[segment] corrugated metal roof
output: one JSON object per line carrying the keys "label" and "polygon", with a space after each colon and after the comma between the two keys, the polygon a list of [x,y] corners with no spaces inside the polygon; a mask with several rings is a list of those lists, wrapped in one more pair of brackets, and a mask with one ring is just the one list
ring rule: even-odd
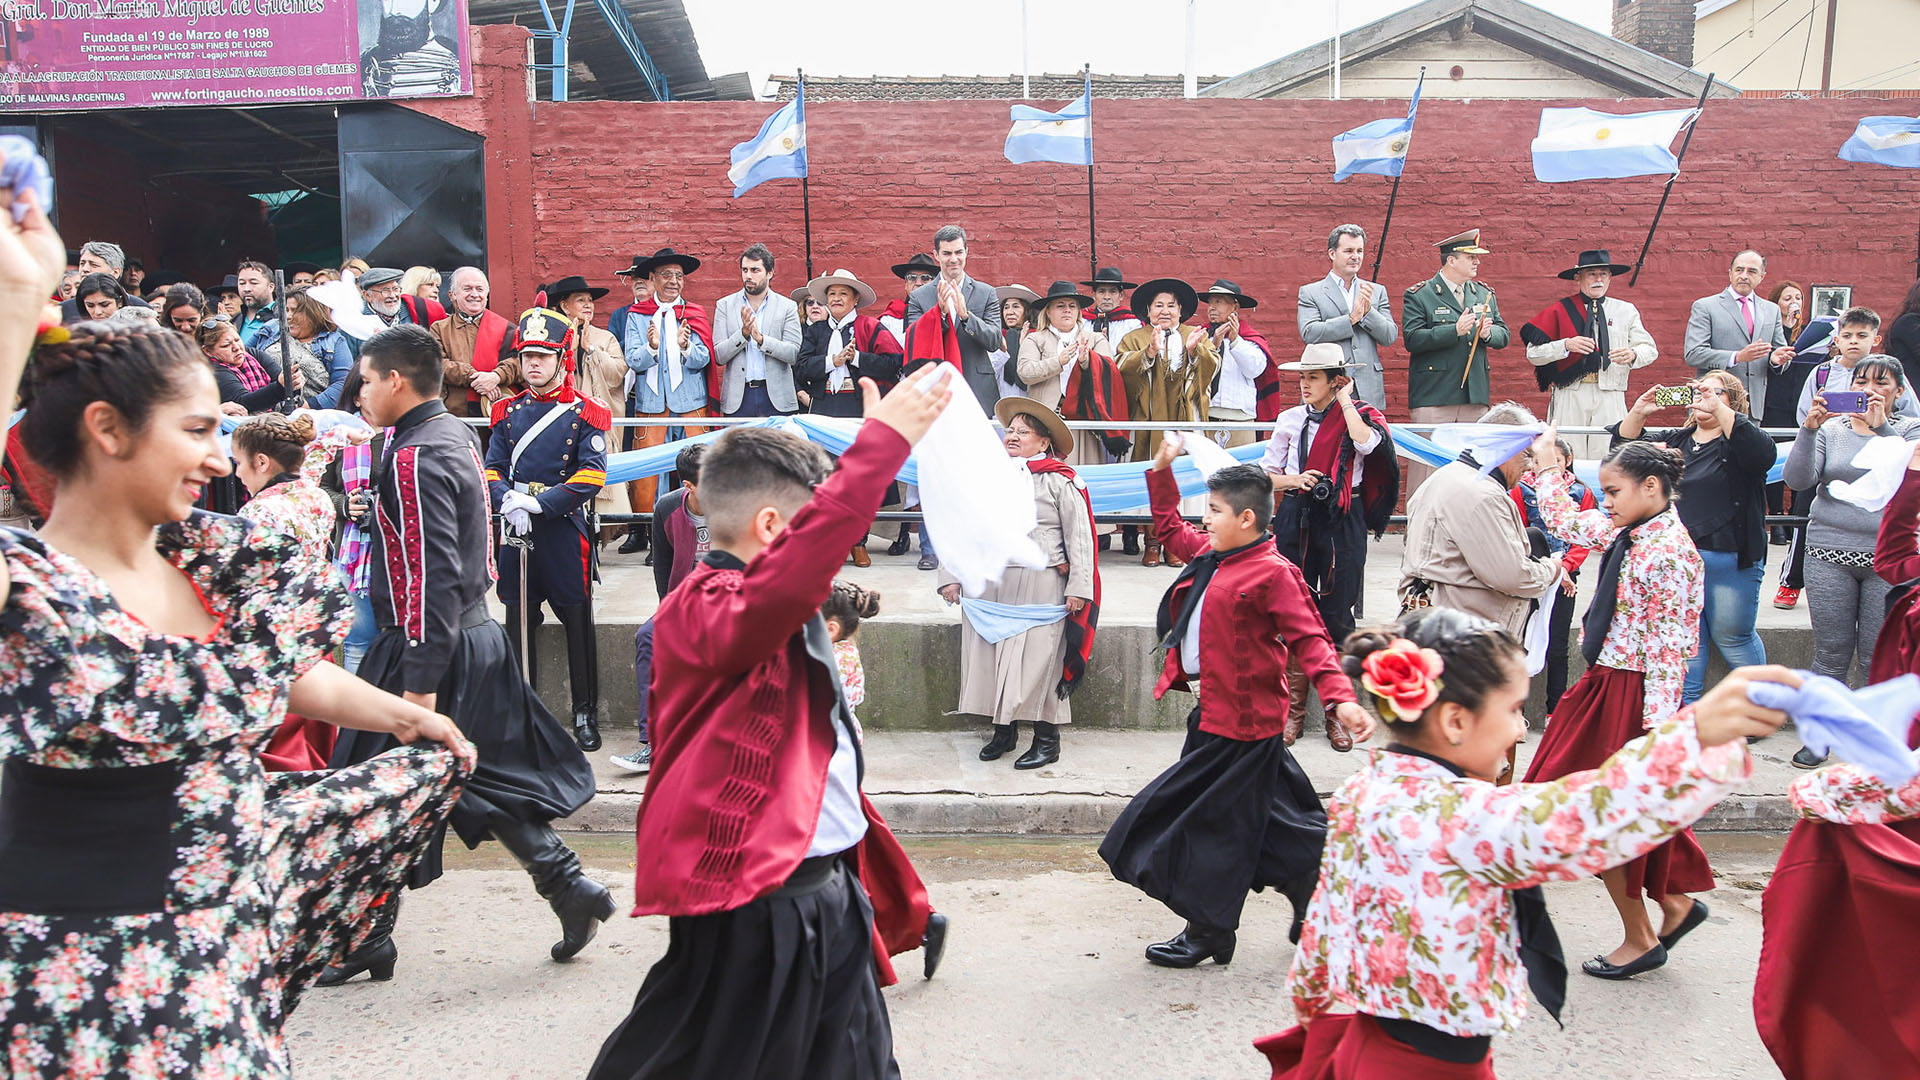
{"label": "corrugated metal roof", "polygon": [[[874,100],[884,101],[973,99],[1023,100],[1022,76],[1016,75],[881,76],[862,77],[806,76],[809,101]],[[1180,76],[1092,74],[1096,98],[1178,98],[1184,96],[1184,78]],[[1032,100],[1061,100],[1079,97],[1084,85],[1081,72],[1033,74],[1030,78]],[[781,74],[769,78],[775,100],[792,100],[796,76]],[[1200,76],[1196,82],[1201,89],[1226,78],[1221,76]]]}
{"label": "corrugated metal roof", "polygon": [[[705,68],[692,25],[682,0],[619,0],[640,41],[677,100],[751,100],[750,88],[744,74],[711,78]],[[569,40],[570,100],[651,100],[653,96],[647,83],[592,0],[576,0]],[[541,31],[547,26],[538,0],[469,0],[469,20],[474,25],[517,24]],[[556,25],[562,20],[567,0],[548,0]],[[534,47],[537,62],[548,61],[546,44],[536,40]],[[542,98],[547,97],[547,76],[537,77]]]}

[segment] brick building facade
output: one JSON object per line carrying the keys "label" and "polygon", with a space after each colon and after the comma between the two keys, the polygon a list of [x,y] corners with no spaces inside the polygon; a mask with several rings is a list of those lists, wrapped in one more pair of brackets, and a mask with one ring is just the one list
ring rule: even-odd
{"label": "brick building facade", "polygon": [[[733,256],[751,242],[766,242],[778,256],[776,286],[786,290],[803,282],[800,184],[777,180],[734,200],[725,177],[731,145],[751,136],[773,106],[763,103],[529,103],[524,93],[523,30],[492,26],[476,32],[476,97],[412,106],[486,136],[490,256],[501,310],[524,304],[538,281],[577,271],[602,284],[635,253],[669,245],[707,259],[688,295],[705,303],[738,289]],[[1299,352],[1293,293],[1328,270],[1323,241],[1333,225],[1352,220],[1378,239],[1390,182],[1380,177],[1331,182],[1331,136],[1400,109],[1399,102],[1275,100],[1095,100],[1095,140],[1099,259],[1135,277],[1233,278],[1261,302],[1252,319],[1286,359]],[[1614,290],[1641,308],[1663,357],[1632,385],[1683,380],[1681,337],[1690,301],[1724,288],[1730,256],[1748,246],[1769,256],[1770,281],[1852,284],[1856,300],[1890,315],[1915,279],[1917,175],[1902,170],[1842,162],[1833,155],[1861,115],[1902,110],[1865,99],[1711,101],[1637,287]],[[889,298],[897,287],[886,267],[927,245],[940,224],[963,223],[971,236],[971,271],[983,281],[1034,286],[1088,274],[1086,170],[1057,164],[1009,165],[1000,152],[1009,122],[1004,102],[821,102],[808,109],[814,271],[849,267]],[[1555,275],[1584,247],[1609,247],[1617,261],[1632,262],[1662,192],[1658,177],[1551,185],[1532,179],[1529,149],[1542,101],[1433,101],[1423,105],[1380,275],[1394,297],[1438,268],[1432,242],[1472,225],[1485,229],[1483,275],[1513,328],[1567,290]],[[1544,406],[1518,342],[1493,356],[1495,395]],[[1389,351],[1388,385],[1395,417],[1404,416],[1405,351]],[[1615,113],[1673,106],[1672,101],[1582,102]]]}

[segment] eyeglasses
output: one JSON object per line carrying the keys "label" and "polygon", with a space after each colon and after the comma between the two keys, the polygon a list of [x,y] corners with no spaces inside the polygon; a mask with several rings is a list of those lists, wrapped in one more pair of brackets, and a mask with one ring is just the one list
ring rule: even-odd
{"label": "eyeglasses", "polygon": [[1033,436],[1037,434],[1033,429],[1022,427],[1008,427],[1007,434],[1012,437],[1024,438]]}
{"label": "eyeglasses", "polygon": [[686,276],[683,271],[676,269],[655,270],[652,276],[663,281],[673,282],[684,281]]}
{"label": "eyeglasses", "polygon": [[933,275],[921,273],[913,273],[905,276],[904,280],[911,284],[923,284],[933,281]]}

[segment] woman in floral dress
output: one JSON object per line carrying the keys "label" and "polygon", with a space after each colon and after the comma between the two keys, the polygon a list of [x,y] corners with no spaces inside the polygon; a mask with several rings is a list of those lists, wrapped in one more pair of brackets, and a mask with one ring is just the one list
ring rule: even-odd
{"label": "woman in floral dress", "polygon": [[[1555,537],[1602,552],[1594,602],[1585,616],[1580,645],[1588,669],[1562,698],[1526,773],[1526,782],[1548,781],[1596,767],[1616,751],[1680,709],[1686,664],[1697,648],[1705,585],[1703,564],[1674,504],[1684,463],[1678,453],[1654,443],[1621,443],[1606,457],[1599,474],[1604,510],[1579,511],[1571,501],[1569,464],[1556,450],[1536,451],[1534,480],[1543,521]],[[1623,923],[1623,942],[1613,952],[1584,961],[1581,970],[1594,977],[1621,980],[1666,964],[1669,950],[1707,918],[1707,905],[1688,894],[1712,891],[1715,882],[1706,855],[1689,828],[1646,856],[1600,875]],[[1657,933],[1645,906],[1648,897],[1660,905],[1661,919]]]}
{"label": "woman in floral dress", "polygon": [[[397,889],[452,806],[473,763],[472,749],[446,719],[361,683],[324,659],[345,631],[350,607],[333,569],[292,539],[247,521],[194,512],[195,499],[230,467],[218,440],[220,397],[206,363],[180,334],[160,329],[110,331],[84,325],[71,341],[43,344],[35,355],[33,404],[23,421],[25,442],[59,483],[53,512],[37,537],[0,529],[0,787],[0,1077],[284,1077],[291,1071],[281,1028],[302,992],[324,968],[366,938],[373,909]],[[57,279],[63,247],[36,207],[14,231],[0,225],[0,400],[12,400],[33,337],[33,315]],[[309,717],[444,745],[412,745],[335,774],[263,774],[258,756],[290,705]]]}
{"label": "woman in floral dress", "polygon": [[1776,731],[1786,716],[1750,704],[1745,693],[1748,681],[1799,682],[1784,667],[1740,669],[1700,701],[1606,759],[1603,767],[1544,783],[1495,786],[1509,750],[1522,733],[1529,686],[1519,642],[1492,622],[1442,607],[1404,615],[1396,626],[1355,634],[1347,643],[1345,665],[1374,696],[1394,741],[1342,785],[1328,803],[1329,829],[1319,882],[1292,965],[1290,987],[1301,1026],[1257,1043],[1287,1080],[1490,1079],[1492,1035],[1515,1032],[1525,1017],[1529,988],[1555,1018],[1565,1000],[1565,967],[1539,887],[1544,882],[1578,879],[1645,854],[1702,815],[1751,773],[1745,737]]}

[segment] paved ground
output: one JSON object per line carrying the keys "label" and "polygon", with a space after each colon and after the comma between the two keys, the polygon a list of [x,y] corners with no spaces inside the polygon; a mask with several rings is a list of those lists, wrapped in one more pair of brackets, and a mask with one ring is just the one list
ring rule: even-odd
{"label": "paved ground", "polygon": [[[887,993],[903,1076],[955,1080],[1137,1076],[1186,1080],[1267,1075],[1249,1041],[1292,1024],[1283,982],[1293,950],[1285,941],[1286,902],[1265,894],[1251,900],[1234,964],[1171,972],[1146,965],[1139,950],[1178,928],[1165,909],[1110,879],[1086,840],[911,840],[908,846],[953,926],[945,966],[931,983],[917,978],[917,953],[901,959],[907,980]],[[357,1080],[370,1076],[539,1080],[582,1076],[665,943],[665,920],[616,917],[581,958],[567,966],[545,960],[555,924],[524,878],[490,845],[477,854],[450,853],[451,873],[428,890],[411,895],[398,934],[402,960],[395,981],[310,991],[288,1026],[297,1075],[310,1080]],[[1704,838],[1721,878],[1709,923],[1689,938],[1668,967],[1623,984],[1603,983],[1573,972],[1564,1032],[1536,1009],[1518,1036],[1496,1041],[1495,1065],[1506,1080],[1584,1075],[1670,1080],[1749,1080],[1778,1076],[1754,1032],[1749,1001],[1760,936],[1759,891],[1777,856],[1777,841],[1724,835]],[[1549,886],[1548,895],[1570,962],[1613,948],[1618,925],[1596,881]],[[592,873],[628,898],[631,841],[588,838],[581,845]]]}

